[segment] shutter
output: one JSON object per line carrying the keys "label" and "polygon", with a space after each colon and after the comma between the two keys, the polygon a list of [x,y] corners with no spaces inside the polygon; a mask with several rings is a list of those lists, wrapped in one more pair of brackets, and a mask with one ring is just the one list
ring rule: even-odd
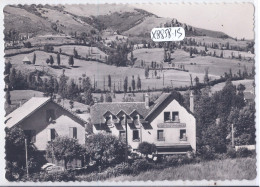
{"label": "shutter", "polygon": [[73,138],[77,139],[77,128],[75,126],[73,129]]}

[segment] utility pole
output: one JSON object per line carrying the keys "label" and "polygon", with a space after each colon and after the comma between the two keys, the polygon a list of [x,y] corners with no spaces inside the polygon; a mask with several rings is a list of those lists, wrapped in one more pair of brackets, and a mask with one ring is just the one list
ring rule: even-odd
{"label": "utility pole", "polygon": [[25,137],[25,150],[26,164],[26,170],[27,178],[29,178],[28,165],[28,159],[27,146],[27,140]]}
{"label": "utility pole", "polygon": [[125,132],[126,136],[126,142],[125,155],[125,162],[128,162],[128,138],[127,134],[128,136],[127,131],[127,118],[126,114],[124,115],[125,121],[125,130],[126,134]]}
{"label": "utility pole", "polygon": [[235,145],[234,140],[234,125],[232,124],[231,128],[232,127],[231,131],[232,141],[232,147],[235,147],[234,143]]}

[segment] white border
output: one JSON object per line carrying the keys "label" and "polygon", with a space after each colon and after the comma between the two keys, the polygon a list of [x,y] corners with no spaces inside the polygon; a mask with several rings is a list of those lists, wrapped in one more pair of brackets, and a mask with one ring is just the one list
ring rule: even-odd
{"label": "white border", "polygon": [[[130,0],[126,1],[122,0],[79,0],[54,0],[56,1],[48,0],[0,0],[0,7],[1,10],[0,15],[0,24],[1,28],[0,37],[0,67],[2,71],[0,74],[0,81],[1,79],[0,88],[0,98],[2,98],[0,101],[1,107],[0,111],[1,115],[0,136],[0,185],[8,186],[21,185],[34,186],[38,185],[45,186],[51,186],[55,185],[60,186],[70,186],[72,185],[83,186],[87,185],[92,186],[105,186],[103,185],[112,186],[120,186],[124,185],[133,186],[137,186],[174,185],[180,186],[181,185],[192,185],[196,186],[215,185],[237,185],[242,186],[255,185],[259,186],[259,156],[258,152],[259,144],[259,63],[259,43],[258,45],[259,37],[258,29],[259,17],[259,9],[257,0],[214,0],[190,0],[186,1],[176,0]],[[39,183],[29,182],[24,183],[22,182],[8,182],[5,178],[5,158],[4,160],[5,152],[4,148],[5,144],[4,136],[5,138],[4,125],[4,113],[5,115],[4,106],[4,83],[3,79],[4,63],[4,44],[3,39],[4,37],[3,32],[4,26],[3,17],[4,19],[3,10],[4,6],[8,4],[75,4],[83,4],[90,3],[88,4],[119,3],[125,4],[127,3],[132,4],[139,3],[183,3],[187,4],[198,3],[240,3],[249,2],[254,4],[255,8],[255,51],[256,56],[255,56],[256,78],[255,76],[256,86],[256,114],[257,154],[257,178],[251,181],[245,180],[240,181],[236,180],[214,181],[213,180],[209,181],[205,180],[199,181],[184,181],[180,180],[176,181],[159,181],[151,182],[153,181],[136,182],[94,182],[88,183],[90,182],[37,182]]]}

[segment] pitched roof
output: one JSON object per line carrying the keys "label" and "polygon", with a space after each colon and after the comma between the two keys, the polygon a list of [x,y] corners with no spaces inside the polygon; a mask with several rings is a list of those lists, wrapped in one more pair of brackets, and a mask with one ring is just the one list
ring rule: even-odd
{"label": "pitched roof", "polygon": [[32,97],[31,99],[26,102],[20,107],[13,111],[13,112],[6,116],[6,120],[5,121],[6,127],[10,128],[14,126],[22,121],[26,118],[33,114],[36,110],[40,108],[46,104],[50,101],[51,101],[59,106],[65,110],[69,112],[78,119],[85,123],[87,122],[79,116],[72,113],[67,109],[61,105],[53,101],[52,101],[50,97]]}
{"label": "pitched roof", "polygon": [[5,123],[8,128],[10,128],[19,123],[24,119],[32,114],[35,110],[39,108],[51,100],[50,98],[46,97],[32,97],[31,99],[26,102],[20,107],[13,111],[13,112],[6,116],[6,120]]}
{"label": "pitched roof", "polygon": [[170,96],[171,96],[171,93],[162,93],[162,95],[153,103],[155,104],[151,106],[152,109],[150,111],[147,115],[146,118],[150,116],[164,101]]}
{"label": "pitched roof", "polygon": [[30,61],[26,55],[22,61],[24,62],[26,62]]}
{"label": "pitched roof", "polygon": [[108,111],[109,111],[115,115],[116,115],[122,110],[129,115],[134,111],[132,110],[137,110],[142,116],[146,116],[150,110],[145,107],[145,103],[143,102],[113,102],[109,103],[98,103],[94,104],[91,108],[91,113],[90,111],[91,117],[91,122],[94,124],[104,123],[104,119],[103,114],[104,114]]}

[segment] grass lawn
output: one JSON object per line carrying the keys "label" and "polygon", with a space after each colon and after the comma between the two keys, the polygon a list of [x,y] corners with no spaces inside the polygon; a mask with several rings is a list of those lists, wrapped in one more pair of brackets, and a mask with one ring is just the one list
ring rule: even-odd
{"label": "grass lawn", "polygon": [[168,180],[204,180],[202,179],[209,180],[234,180],[232,179],[240,180],[244,179],[248,180],[252,180],[256,178],[256,159],[250,158],[239,158],[235,159],[218,160],[206,162],[195,164],[190,164],[177,167],[173,167],[167,168],[163,170],[152,170],[145,172],[141,173],[136,176],[121,176],[113,178],[107,179],[110,181],[147,181],[149,180],[154,181],[159,180],[157,181]]}

